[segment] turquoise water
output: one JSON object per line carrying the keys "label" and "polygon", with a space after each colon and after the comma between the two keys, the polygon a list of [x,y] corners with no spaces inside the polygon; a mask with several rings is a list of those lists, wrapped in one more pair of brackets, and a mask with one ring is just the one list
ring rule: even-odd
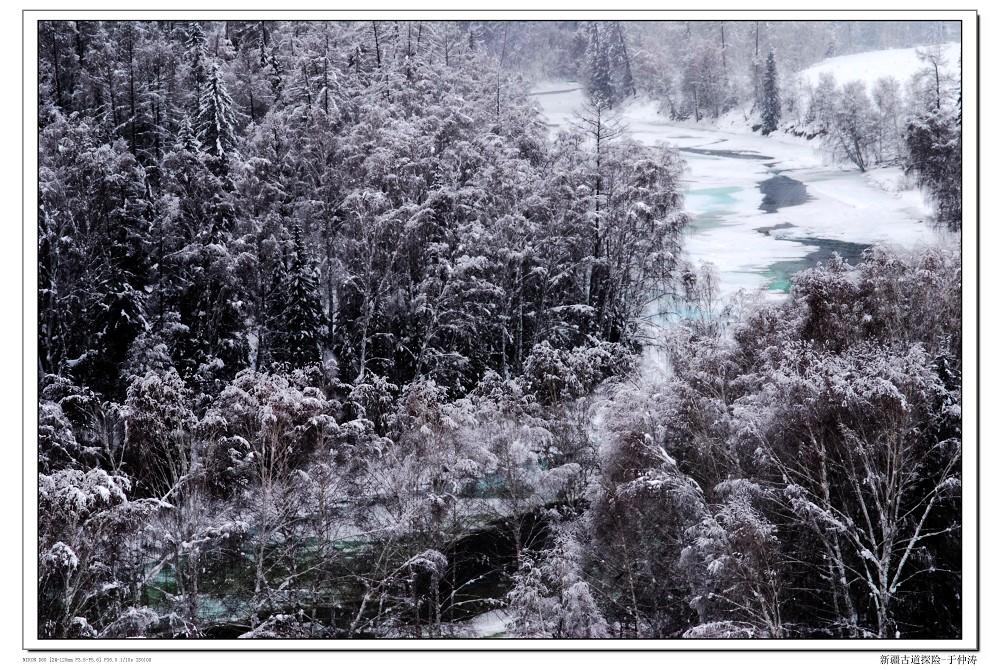
{"label": "turquoise water", "polygon": [[777,291],[784,293],[789,293],[791,288],[791,277],[796,273],[806,268],[808,266],[804,263],[804,259],[789,261],[779,261],[771,264],[763,273],[766,280],[766,287],[768,290]]}
{"label": "turquoise water", "polygon": [[688,196],[702,197],[707,198],[709,205],[722,206],[736,203],[736,199],[732,195],[742,190],[740,187],[730,186],[717,187],[694,189],[688,191]]}
{"label": "turquoise water", "polygon": [[[868,245],[823,238],[797,237],[789,235],[786,239],[812,247],[811,251],[801,258],[775,261],[759,272],[767,290],[789,293],[791,287],[791,279],[794,274],[828,260],[835,252],[852,264],[857,264]],[[721,186],[704,188],[692,188],[687,191],[688,208],[698,213],[692,219],[689,225],[689,233],[696,234],[724,226],[738,200],[735,195],[744,189],[738,186]],[[760,209],[770,213],[776,213],[781,209],[802,204],[809,199],[806,186],[801,182],[783,175],[775,175],[757,185],[763,197]],[[765,226],[755,229],[760,235],[770,235],[780,230],[791,230],[796,226],[779,220],[772,226]]]}
{"label": "turquoise water", "polygon": [[793,275],[805,269],[813,267],[820,263],[826,263],[835,252],[850,264],[855,265],[860,261],[863,253],[871,245],[821,238],[792,238],[798,242],[819,248],[800,259],[779,261],[770,264],[763,274],[766,280],[767,289],[788,293],[791,287],[791,279]]}
{"label": "turquoise water", "polygon": [[699,188],[687,190],[686,200],[689,209],[700,213],[693,216],[688,226],[689,232],[694,233],[701,232],[725,225],[724,216],[731,213],[728,209],[738,202],[733,195],[743,190],[739,187],[726,186],[722,187]]}

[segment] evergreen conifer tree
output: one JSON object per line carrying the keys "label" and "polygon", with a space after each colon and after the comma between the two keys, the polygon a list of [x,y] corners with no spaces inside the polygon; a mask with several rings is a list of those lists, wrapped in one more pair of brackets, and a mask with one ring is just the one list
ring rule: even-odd
{"label": "evergreen conifer tree", "polygon": [[212,165],[214,173],[221,174],[225,172],[229,158],[235,154],[236,146],[236,114],[233,101],[229,93],[218,64],[214,63],[200,90],[198,113],[195,125],[198,137],[207,153],[213,158]]}
{"label": "evergreen conifer tree", "polygon": [[283,287],[274,287],[283,294],[284,308],[274,329],[271,354],[275,363],[284,363],[293,368],[299,368],[320,362],[321,343],[325,318],[318,286],[317,272],[306,250],[300,225],[294,226],[292,252]]}
{"label": "evergreen conifer tree", "polygon": [[909,159],[908,171],[916,173],[920,184],[930,195],[935,204],[937,222],[951,230],[956,231],[961,229],[962,216],[961,153],[961,99],[954,109],[932,107],[916,115],[908,125],[905,138]]}
{"label": "evergreen conifer tree", "polygon": [[271,273],[270,282],[264,291],[263,302],[263,326],[261,330],[256,363],[258,369],[265,370],[273,369],[276,362],[283,360],[283,328],[284,310],[287,303],[287,296],[286,285],[288,274],[284,261],[278,258]]}
{"label": "evergreen conifer tree", "polygon": [[598,22],[590,22],[588,29],[588,41],[586,54],[588,73],[587,91],[594,104],[601,107],[610,107],[614,102],[614,95],[610,59],[608,46],[609,42],[603,34],[602,24]]}
{"label": "evergreen conifer tree", "polygon": [[635,95],[636,91],[623,30],[620,22],[615,21],[611,23],[608,31],[610,39],[609,52],[609,61],[612,71],[612,78],[615,101],[621,101],[631,95]]}
{"label": "evergreen conifer tree", "polygon": [[87,357],[81,373],[93,388],[117,397],[123,390],[116,372],[125,360],[131,343],[146,330],[146,294],[144,290],[148,272],[148,254],[151,208],[144,196],[144,171],[129,153],[118,164],[120,172],[109,176],[113,181],[121,178],[119,194],[108,194],[113,200],[116,195],[122,199],[122,204],[111,209],[107,237],[103,242],[106,259],[100,266],[95,294],[98,298],[93,310],[93,345],[94,355]]}
{"label": "evergreen conifer tree", "polygon": [[190,25],[190,30],[185,45],[187,49],[187,58],[190,63],[190,80],[194,95],[191,110],[193,114],[197,115],[200,108],[200,92],[206,80],[208,57],[205,50],[205,43],[206,39],[200,22],[192,21]]}
{"label": "evergreen conifer tree", "polygon": [[762,87],[763,104],[761,118],[762,124],[761,129],[763,134],[767,135],[777,129],[781,114],[780,98],[778,84],[778,76],[773,48],[768,53]]}
{"label": "evergreen conifer tree", "polygon": [[170,347],[172,359],[183,376],[201,390],[211,389],[217,381],[230,379],[247,365],[248,353],[243,315],[242,286],[235,274],[236,254],[231,253],[236,247],[232,232],[235,222],[233,202],[225,180],[212,172],[213,159],[203,146],[190,119],[181,120],[172,151],[163,160],[164,190],[161,219],[158,226],[160,314],[168,318],[167,323],[176,318],[183,327],[185,335]]}

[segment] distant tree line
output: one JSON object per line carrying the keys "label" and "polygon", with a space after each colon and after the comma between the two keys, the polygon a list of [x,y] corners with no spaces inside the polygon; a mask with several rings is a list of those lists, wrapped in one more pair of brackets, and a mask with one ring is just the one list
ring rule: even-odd
{"label": "distant tree line", "polygon": [[[661,102],[661,111],[675,120],[712,120],[737,110],[762,134],[769,135],[779,130],[810,138],[821,137],[832,156],[864,170],[885,165],[902,165],[934,202],[938,224],[953,231],[961,228],[961,170],[941,169],[961,161],[961,112],[959,63],[948,63],[941,45],[961,39],[955,25],[948,23],[781,21],[728,22],[724,21],[660,22],[580,21],[523,25],[513,37],[534,60],[521,65],[541,77],[579,78],[593,103],[612,109],[640,92]],[[794,73],[823,59],[862,51],[917,46],[924,67],[906,83],[887,76],[869,87],[860,81],[838,82],[825,72],[814,86],[799,80]]]}

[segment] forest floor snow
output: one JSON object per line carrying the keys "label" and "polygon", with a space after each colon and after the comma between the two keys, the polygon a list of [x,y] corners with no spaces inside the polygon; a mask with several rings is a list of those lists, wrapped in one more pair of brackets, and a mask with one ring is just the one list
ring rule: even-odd
{"label": "forest floor snow", "polygon": [[507,629],[507,625],[510,620],[509,614],[504,609],[497,609],[485,612],[474,617],[464,622],[464,626],[469,632],[468,637],[480,639],[483,638],[499,638],[506,637]]}

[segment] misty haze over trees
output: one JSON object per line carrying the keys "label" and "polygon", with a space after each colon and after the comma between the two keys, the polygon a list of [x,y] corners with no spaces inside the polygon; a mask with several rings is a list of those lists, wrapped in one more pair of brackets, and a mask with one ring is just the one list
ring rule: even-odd
{"label": "misty haze over trees", "polygon": [[[953,638],[961,635],[961,82],[943,68],[941,45],[961,39],[956,25],[933,22],[470,22],[66,21],[39,23],[38,631],[41,638],[306,638],[510,636],[532,638]],[[692,264],[685,252],[685,161],[675,147],[632,139],[619,111],[638,97],[655,101],[665,122],[699,125],[736,113],[761,135],[816,141],[840,164],[900,167],[932,201],[941,243],[909,252],[873,246],[856,266],[836,258],[796,274],[787,298],[776,301],[720,297],[714,268]],[[804,82],[792,75],[827,57],[916,45],[924,67],[910,80]],[[588,101],[566,128],[547,126],[531,88],[544,79],[579,81]],[[649,366],[654,350],[669,363]]]}

